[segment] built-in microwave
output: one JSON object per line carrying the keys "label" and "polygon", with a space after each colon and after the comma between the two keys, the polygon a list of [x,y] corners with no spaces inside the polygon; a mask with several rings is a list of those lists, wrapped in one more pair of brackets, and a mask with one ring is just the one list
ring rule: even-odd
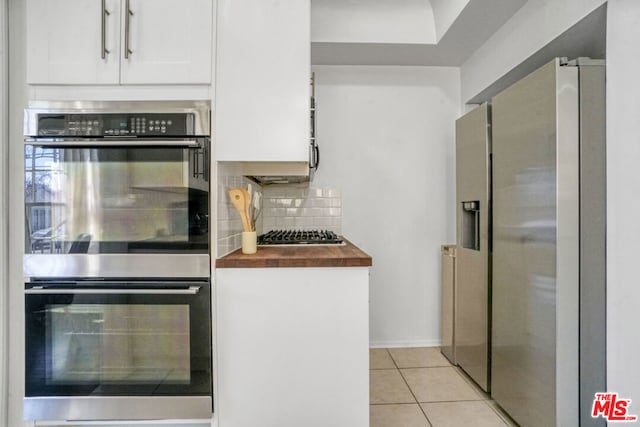
{"label": "built-in microwave", "polygon": [[317,131],[317,103],[315,95],[315,73],[312,73],[311,80],[310,115],[310,129],[309,152],[309,158],[308,162],[248,162],[243,165],[243,174],[252,180],[262,185],[281,184],[294,184],[307,183],[313,180],[320,164],[320,149],[318,144]]}
{"label": "built-in microwave", "polygon": [[208,277],[209,265],[209,212],[210,116],[208,104],[189,102],[41,102],[32,104],[25,112],[25,244],[24,275],[28,277],[133,277],[166,276],[165,272],[174,277]]}

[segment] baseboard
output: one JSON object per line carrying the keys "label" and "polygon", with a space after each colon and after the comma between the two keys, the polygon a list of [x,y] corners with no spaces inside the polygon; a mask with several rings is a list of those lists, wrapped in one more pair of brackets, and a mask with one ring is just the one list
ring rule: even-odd
{"label": "baseboard", "polygon": [[406,348],[417,347],[440,347],[441,341],[437,339],[433,340],[404,340],[382,341],[370,341],[370,348],[401,348],[408,347]]}

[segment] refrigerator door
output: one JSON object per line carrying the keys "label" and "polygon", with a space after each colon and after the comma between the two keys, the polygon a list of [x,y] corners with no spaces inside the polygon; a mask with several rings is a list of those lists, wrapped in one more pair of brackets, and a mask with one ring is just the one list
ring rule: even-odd
{"label": "refrigerator door", "polygon": [[465,115],[456,121],[456,200],[457,222],[457,252],[456,273],[457,279],[455,321],[455,351],[457,364],[486,391],[489,391],[490,311],[490,266],[491,240],[490,236],[491,218],[490,176],[491,178],[490,106],[485,103]]}
{"label": "refrigerator door", "polygon": [[578,398],[579,250],[579,150],[578,73],[576,67],[561,67],[557,58],[494,97],[492,101],[493,171],[493,237],[492,340],[492,397],[522,426],[579,426]]}

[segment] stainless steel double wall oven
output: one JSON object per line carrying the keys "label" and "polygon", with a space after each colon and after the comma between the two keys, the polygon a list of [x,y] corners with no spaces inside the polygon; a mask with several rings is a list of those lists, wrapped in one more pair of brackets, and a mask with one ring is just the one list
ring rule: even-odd
{"label": "stainless steel double wall oven", "polygon": [[210,108],[207,102],[52,102],[31,104],[25,112],[25,254],[24,258],[26,333],[26,365],[24,417],[29,420],[77,420],[210,418],[212,410],[211,305],[209,243]]}

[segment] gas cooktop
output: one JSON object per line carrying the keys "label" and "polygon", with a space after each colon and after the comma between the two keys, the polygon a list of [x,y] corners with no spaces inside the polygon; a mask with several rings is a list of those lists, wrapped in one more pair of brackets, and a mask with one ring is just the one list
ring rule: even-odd
{"label": "gas cooktop", "polygon": [[334,232],[326,230],[306,230],[302,231],[292,230],[273,230],[259,236],[257,241],[258,245],[292,245],[303,244],[328,245],[343,244],[343,239]]}

